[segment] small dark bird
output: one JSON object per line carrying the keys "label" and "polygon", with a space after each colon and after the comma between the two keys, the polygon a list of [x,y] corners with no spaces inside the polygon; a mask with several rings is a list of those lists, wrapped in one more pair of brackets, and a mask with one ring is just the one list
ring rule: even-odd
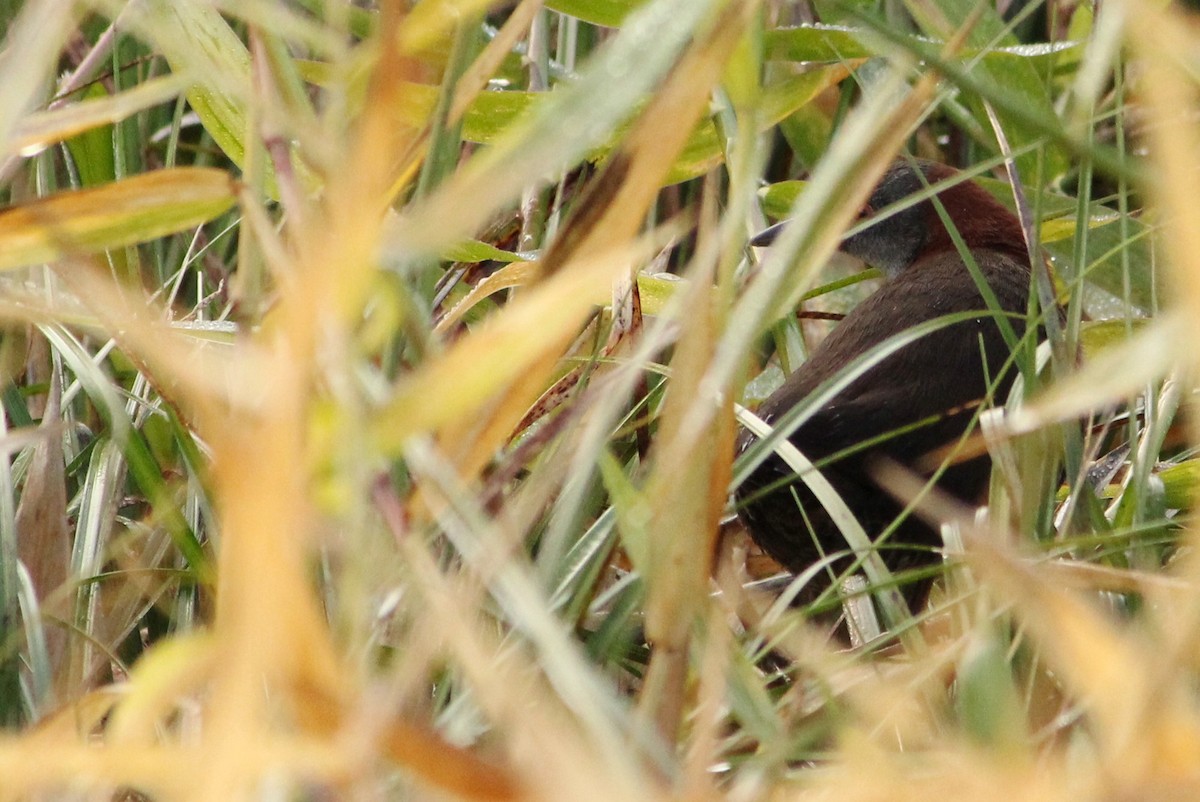
{"label": "small dark bird", "polygon": [[[800,367],[760,407],[757,414],[768,423],[776,420],[853,360],[888,339],[926,321],[954,313],[980,311],[979,317],[941,328],[892,354],[853,382],[790,435],[790,441],[818,467],[871,537],[878,537],[904,509],[871,479],[870,470],[881,455],[916,471],[920,458],[962,436],[984,398],[1005,399],[1017,371],[1004,365],[1011,351],[996,320],[930,199],[879,220],[843,241],[840,250],[884,271],[883,286],[848,314]],[[737,491],[741,514],[754,540],[774,559],[793,572],[801,572],[825,556],[849,549],[837,526],[784,460],[772,454]],[[1019,220],[984,189],[965,181],[936,194],[1018,336],[1023,335],[1030,288],[1029,258]],[[952,167],[925,161],[900,161],[888,170],[870,197],[863,218],[958,173]],[[892,572],[936,563],[942,540],[937,530],[910,514],[891,535],[879,552]],[[973,505],[982,498],[990,473],[990,460],[984,455],[950,466],[936,483],[939,489]],[[813,601],[829,584],[828,572],[822,572],[801,594],[799,601]],[[904,591],[911,607],[923,604],[931,581],[908,585]],[[916,424],[920,425],[853,453],[825,462],[842,451]],[[769,245],[785,222],[755,236],[752,245]],[[838,575],[854,563],[850,556],[831,561]],[[755,439],[744,432],[739,451]]]}

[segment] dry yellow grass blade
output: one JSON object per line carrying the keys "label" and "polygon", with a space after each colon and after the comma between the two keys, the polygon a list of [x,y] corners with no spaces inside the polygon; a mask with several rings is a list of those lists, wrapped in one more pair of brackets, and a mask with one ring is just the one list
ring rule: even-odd
{"label": "dry yellow grass blade", "polygon": [[418,53],[436,48],[443,43],[455,26],[462,20],[472,18],[496,4],[496,0],[421,0],[414,8],[406,25],[398,31],[400,48],[409,53]]}
{"label": "dry yellow grass blade", "polygon": [[155,743],[169,717],[188,694],[199,693],[216,667],[214,642],[210,634],[200,632],[176,637],[156,645],[137,662],[105,729],[106,742],[116,745],[149,745]]}
{"label": "dry yellow grass blade", "polygon": [[[1127,19],[1128,32],[1143,70],[1138,88],[1151,121],[1146,134],[1156,177],[1149,187],[1163,218],[1164,243],[1183,335],[1167,348],[1181,366],[1182,381],[1194,391],[1198,364],[1194,344],[1200,337],[1200,217],[1195,202],[1195,189],[1200,173],[1200,128],[1193,114],[1200,100],[1200,83],[1186,56],[1200,47],[1200,32],[1193,19],[1171,4],[1124,2],[1120,7]],[[1187,713],[1197,719],[1193,688],[1194,672],[1200,664],[1200,559],[1196,549],[1200,532],[1193,518],[1186,536],[1191,546],[1184,548],[1173,569],[1189,586],[1187,590],[1158,589],[1148,595],[1148,605],[1154,612],[1161,638],[1156,657],[1146,670],[1157,700],[1166,709],[1162,723],[1152,718],[1159,710],[1152,708],[1140,712],[1153,724],[1161,742],[1146,746],[1161,753],[1147,757],[1169,777],[1195,773],[1195,755],[1200,747],[1200,723],[1190,719],[1187,726],[1166,727]],[[1194,416],[1189,416],[1193,442],[1200,442],[1200,426]],[[1185,697],[1176,704],[1177,694]]]}
{"label": "dry yellow grass blade", "polygon": [[462,119],[474,98],[486,87],[487,83],[498,70],[507,56],[526,32],[543,5],[544,0],[521,0],[497,34],[457,82],[448,120],[452,124]]}
{"label": "dry yellow grass blade", "polygon": [[120,121],[138,112],[175,98],[189,86],[190,78],[177,74],[151,79],[129,90],[101,98],[86,100],[26,116],[14,130],[8,144],[8,149],[27,154],[99,126]]}
{"label": "dry yellow grass blade", "polygon": [[1081,367],[1078,372],[1051,386],[1035,400],[1005,417],[1005,425],[1013,435],[1036,431],[1043,427],[1082,416],[1091,411],[1136,395],[1147,385],[1169,374],[1179,366],[1178,344],[1186,341],[1191,321],[1177,311],[1164,311],[1122,343],[1106,348]]}
{"label": "dry yellow grass blade", "polygon": [[1044,654],[1095,723],[1095,734],[1103,760],[1120,760],[1130,775],[1148,775],[1179,759],[1175,743],[1182,733],[1196,746],[1200,725],[1180,686],[1156,686],[1155,667],[1144,659],[1155,646],[1139,633],[1123,632],[1082,597],[1056,588],[1024,564],[985,547],[971,563],[985,580],[1002,589]]}
{"label": "dry yellow grass blade", "polygon": [[[376,267],[376,251],[398,158],[411,144],[412,131],[395,128],[389,112],[416,67],[396,47],[404,4],[395,0],[382,4],[377,33],[381,51],[368,85],[368,100],[344,154],[344,162],[332,173],[320,215],[301,230],[290,229],[298,264],[279,282],[280,297],[254,341],[271,355],[270,366],[255,383],[261,392],[259,412],[238,414],[205,431],[213,450],[213,486],[220,502],[222,539],[219,557],[217,609],[214,630],[219,671],[214,678],[204,735],[213,760],[200,794],[220,799],[261,776],[243,758],[245,751],[277,730],[276,704],[298,716],[314,698],[324,699],[335,713],[358,697],[358,683],[336,652],[324,616],[311,587],[308,560],[313,543],[315,511],[311,508],[307,429],[320,375],[318,347],[330,341],[341,342],[357,322]],[[263,686],[273,690],[269,702]]]}
{"label": "dry yellow grass blade", "polygon": [[[647,782],[637,752],[607,726],[584,726],[580,720],[597,714],[598,710],[566,709],[559,694],[549,685],[542,663],[519,644],[507,643],[491,622],[482,617],[475,603],[474,580],[452,570],[447,576],[437,564],[426,543],[413,533],[396,528],[397,541],[412,572],[413,586],[421,601],[425,627],[459,666],[481,709],[496,730],[506,733],[500,745],[519,777],[521,788],[533,799],[570,799],[582,802],[650,799],[654,786]],[[438,499],[438,507],[446,509],[445,499]],[[602,699],[591,699],[598,708],[604,703]]]}
{"label": "dry yellow grass blade", "polygon": [[226,172],[209,168],[171,168],[139,175],[96,188],[62,192],[0,211],[0,269],[11,269],[143,242],[202,224],[231,208],[236,200],[236,184]]}
{"label": "dry yellow grass blade", "polygon": [[[654,467],[645,495],[652,503],[647,581],[646,637],[654,649],[639,705],[668,744],[674,742],[682,714],[689,636],[706,594],[719,522],[730,477],[734,435],[731,393],[726,391],[721,399],[704,382],[718,335],[713,288],[716,254],[709,252],[693,275],[685,305],[687,324],[672,361],[672,379],[653,455]],[[716,408],[713,426],[698,436],[683,432],[684,418],[697,402]]]}
{"label": "dry yellow grass blade", "polygon": [[[120,702],[124,694],[120,687],[108,686],[85,694],[39,721],[34,728],[26,732],[25,742],[38,745],[48,753],[59,745],[79,742],[98,732],[111,714],[114,706]],[[0,760],[4,759],[0,747]]]}
{"label": "dry yellow grass blade", "polygon": [[[687,326],[673,361],[673,377],[660,431],[647,497],[653,500],[651,553],[646,617],[647,637],[655,649],[639,705],[668,743],[673,742],[682,713],[688,635],[699,609],[697,600],[704,598],[718,522],[728,481],[734,431],[730,393],[726,392],[722,412],[716,414],[714,426],[700,433],[683,433],[683,421],[697,401],[714,390],[703,385],[719,334],[712,290],[717,254],[708,250],[691,282],[685,302]],[[612,191],[611,213],[593,223],[586,212],[545,257],[549,264],[571,253],[586,252],[606,238],[632,229],[648,204],[702,112],[712,85],[717,82],[757,4],[746,3],[727,6],[671,73],[665,87],[637,123],[624,149],[600,176],[618,182]],[[705,407],[722,406],[715,397],[699,403]]]}
{"label": "dry yellow grass blade", "polygon": [[[1200,716],[1191,700],[1191,678],[1181,674],[1179,661],[1148,661],[1145,656],[1155,652],[1157,645],[1153,632],[1123,627],[1103,614],[1089,596],[1063,590],[1006,546],[1014,537],[976,524],[973,511],[939,493],[930,493],[917,508],[932,520],[956,522],[963,532],[970,566],[1012,609],[1041,654],[1090,718],[1097,759],[1102,765],[1121,764],[1123,780],[1135,784],[1175,774],[1193,764],[1196,749],[1200,748]],[[879,482],[900,499],[914,498],[922,489],[922,480],[894,466],[879,473]],[[1172,593],[1176,601],[1184,594]]]}
{"label": "dry yellow grass blade", "polygon": [[[155,389],[201,432],[220,429],[229,414],[255,414],[262,408],[263,396],[258,382],[269,372],[273,355],[257,344],[241,343],[237,347],[189,335],[169,324],[170,312],[147,300],[137,291],[127,291],[113,283],[109,272],[89,261],[70,259],[58,273],[78,299],[95,313],[94,319],[76,319],[114,338],[154,385]],[[0,316],[43,323],[62,313],[61,307],[49,308],[32,296],[11,310],[0,304]]]}
{"label": "dry yellow grass blade", "polygon": [[[48,84],[59,61],[61,49],[75,27],[75,4],[69,0],[45,0],[41,2],[23,4],[20,12],[6,27],[6,39],[0,51],[0,73],[7,77],[0,85],[0,142],[8,143],[23,114],[37,105],[37,99]],[[0,162],[4,162],[11,153],[0,151]]]}
{"label": "dry yellow grass blade", "polygon": [[[212,773],[212,755],[193,745],[105,747],[83,742],[55,744],[49,753],[46,744],[35,739],[2,738],[0,742],[0,770],[6,780],[0,788],[0,801],[25,802],[40,792],[43,798],[62,798],[81,789],[136,789],[154,799],[197,800],[252,798],[246,795],[214,797],[204,795],[205,786]],[[329,742],[310,739],[276,738],[248,742],[240,757],[243,765],[261,775],[297,777],[316,782],[332,782],[347,775],[357,765],[345,752]]]}
{"label": "dry yellow grass blade", "polygon": [[[489,802],[505,802],[519,797],[517,782],[508,770],[451,744],[431,729],[391,716],[376,735],[375,751],[407,769],[429,786],[465,799]],[[296,704],[296,714],[305,730],[314,735],[332,740],[348,727],[351,711],[342,699],[336,699],[313,687],[302,685],[292,689]]]}
{"label": "dry yellow grass blade", "polygon": [[378,37],[382,45],[369,79],[363,112],[352,128],[342,164],[332,168],[323,204],[324,219],[318,224],[289,229],[299,258],[294,280],[285,284],[286,293],[265,324],[270,328],[293,332],[293,346],[301,346],[295,356],[305,362],[311,355],[311,346],[323,325],[355,326],[377,267],[383,226],[395,194],[417,174],[420,131],[396,124],[391,110],[404,104],[408,87],[415,84],[424,67],[398,50],[391,36],[407,23],[400,5],[384,2],[381,9]]}
{"label": "dry yellow grass blade", "polygon": [[650,203],[655,199],[671,167],[707,107],[708,99],[757,3],[730,3],[716,15],[704,33],[686,52],[668,76],[665,84],[636,122],[627,140],[596,177],[591,190],[581,201],[580,211],[569,220],[542,260],[542,267],[550,272],[576,254],[585,254],[629,237],[640,227]]}
{"label": "dry yellow grass blade", "polygon": [[[687,50],[665,85],[637,121],[627,141],[598,174],[590,189],[539,265],[540,270],[551,273],[570,261],[593,261],[599,253],[610,251],[615,243],[629,242],[635,237],[668,172],[706,108],[712,90],[755,4],[733,4],[715,18],[708,35],[698,40]],[[548,376],[574,332],[574,324],[563,317],[564,329],[554,331],[540,326],[527,332],[530,339],[543,341],[542,359],[525,365],[519,382],[512,383],[494,406],[484,429],[451,425],[442,429],[440,440],[446,453],[455,455],[464,476],[473,476],[510,436],[531,405],[545,390]]]}
{"label": "dry yellow grass blade", "polygon": [[[243,755],[257,743],[270,739],[274,724],[263,686],[282,692],[294,678],[303,678],[317,688],[353,693],[353,683],[341,669],[308,579],[307,566],[313,516],[307,497],[302,442],[305,383],[299,379],[303,366],[291,364],[285,351],[263,378],[269,386],[262,418],[229,420],[222,431],[210,434],[214,454],[213,485],[221,506],[221,546],[218,556],[217,606],[213,632],[216,639],[216,660],[222,669],[215,675],[206,718],[205,743],[212,752],[212,771],[205,779],[204,796],[221,799],[252,783],[260,769],[246,764]],[[289,701],[285,693],[275,704]]]}
{"label": "dry yellow grass blade", "polygon": [[528,262],[514,262],[502,268],[478,283],[457,303],[447,312],[434,328],[435,334],[444,334],[449,330],[476,305],[488,297],[505,289],[524,285],[536,275],[535,263]]}
{"label": "dry yellow grass blade", "polygon": [[[650,237],[577,261],[552,278],[537,285],[479,326],[471,335],[455,342],[447,351],[397,383],[394,399],[381,411],[372,427],[375,441],[384,452],[396,452],[410,436],[449,426],[462,425],[479,409],[490,402],[514,381],[527,379],[529,370],[549,353],[555,360],[582,320],[596,304],[604,302],[612,281],[658,249],[660,237]],[[539,381],[530,381],[537,393],[542,391]],[[437,404],[427,403],[430,398],[440,399]]]}
{"label": "dry yellow grass blade", "polygon": [[557,177],[562,171],[611,139],[612,132],[633,114],[639,104],[652,93],[706,19],[721,3],[717,0],[660,0],[646,5],[630,16],[623,28],[599,49],[580,71],[577,79],[556,89],[484,151],[479,152],[425,201],[409,210],[392,225],[384,246],[411,253],[432,254],[447,244],[469,236],[483,226],[492,215],[519,196],[528,186]]}

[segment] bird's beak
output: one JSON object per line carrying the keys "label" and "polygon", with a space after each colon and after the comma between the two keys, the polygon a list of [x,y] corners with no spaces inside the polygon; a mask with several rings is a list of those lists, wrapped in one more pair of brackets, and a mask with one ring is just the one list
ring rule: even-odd
{"label": "bird's beak", "polygon": [[785,220],[773,225],[752,237],[748,243],[753,247],[765,247],[773,243],[788,222]]}
{"label": "bird's beak", "polygon": [[[790,221],[785,219],[769,227],[755,235],[749,240],[749,244],[753,247],[765,247],[771,245],[778,237],[785,227]],[[875,210],[870,203],[865,203],[856,218],[860,221],[870,217],[875,214]]]}

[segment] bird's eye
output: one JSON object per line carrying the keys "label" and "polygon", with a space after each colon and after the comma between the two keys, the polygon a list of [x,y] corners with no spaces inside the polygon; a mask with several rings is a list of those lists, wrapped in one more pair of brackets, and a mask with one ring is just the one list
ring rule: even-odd
{"label": "bird's eye", "polygon": [[875,211],[871,204],[867,203],[860,209],[856,219],[862,220],[874,215]]}

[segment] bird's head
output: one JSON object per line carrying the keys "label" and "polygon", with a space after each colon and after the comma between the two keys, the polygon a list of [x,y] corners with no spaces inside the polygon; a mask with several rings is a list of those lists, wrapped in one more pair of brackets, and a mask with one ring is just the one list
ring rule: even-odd
{"label": "bird's head", "polygon": [[[888,168],[859,214],[859,220],[875,220],[864,229],[843,239],[839,249],[893,276],[929,256],[955,250],[955,245],[933,202],[928,198],[898,211],[887,212],[887,208],[913,195],[933,191],[968,248],[987,248],[1012,254],[1022,262],[1027,259],[1021,227],[1017,218],[989,193],[968,180],[938,190],[938,185],[957,176],[960,172],[943,164],[921,160],[900,160]],[[763,231],[750,241],[755,247],[772,243],[787,222],[783,221]]]}

